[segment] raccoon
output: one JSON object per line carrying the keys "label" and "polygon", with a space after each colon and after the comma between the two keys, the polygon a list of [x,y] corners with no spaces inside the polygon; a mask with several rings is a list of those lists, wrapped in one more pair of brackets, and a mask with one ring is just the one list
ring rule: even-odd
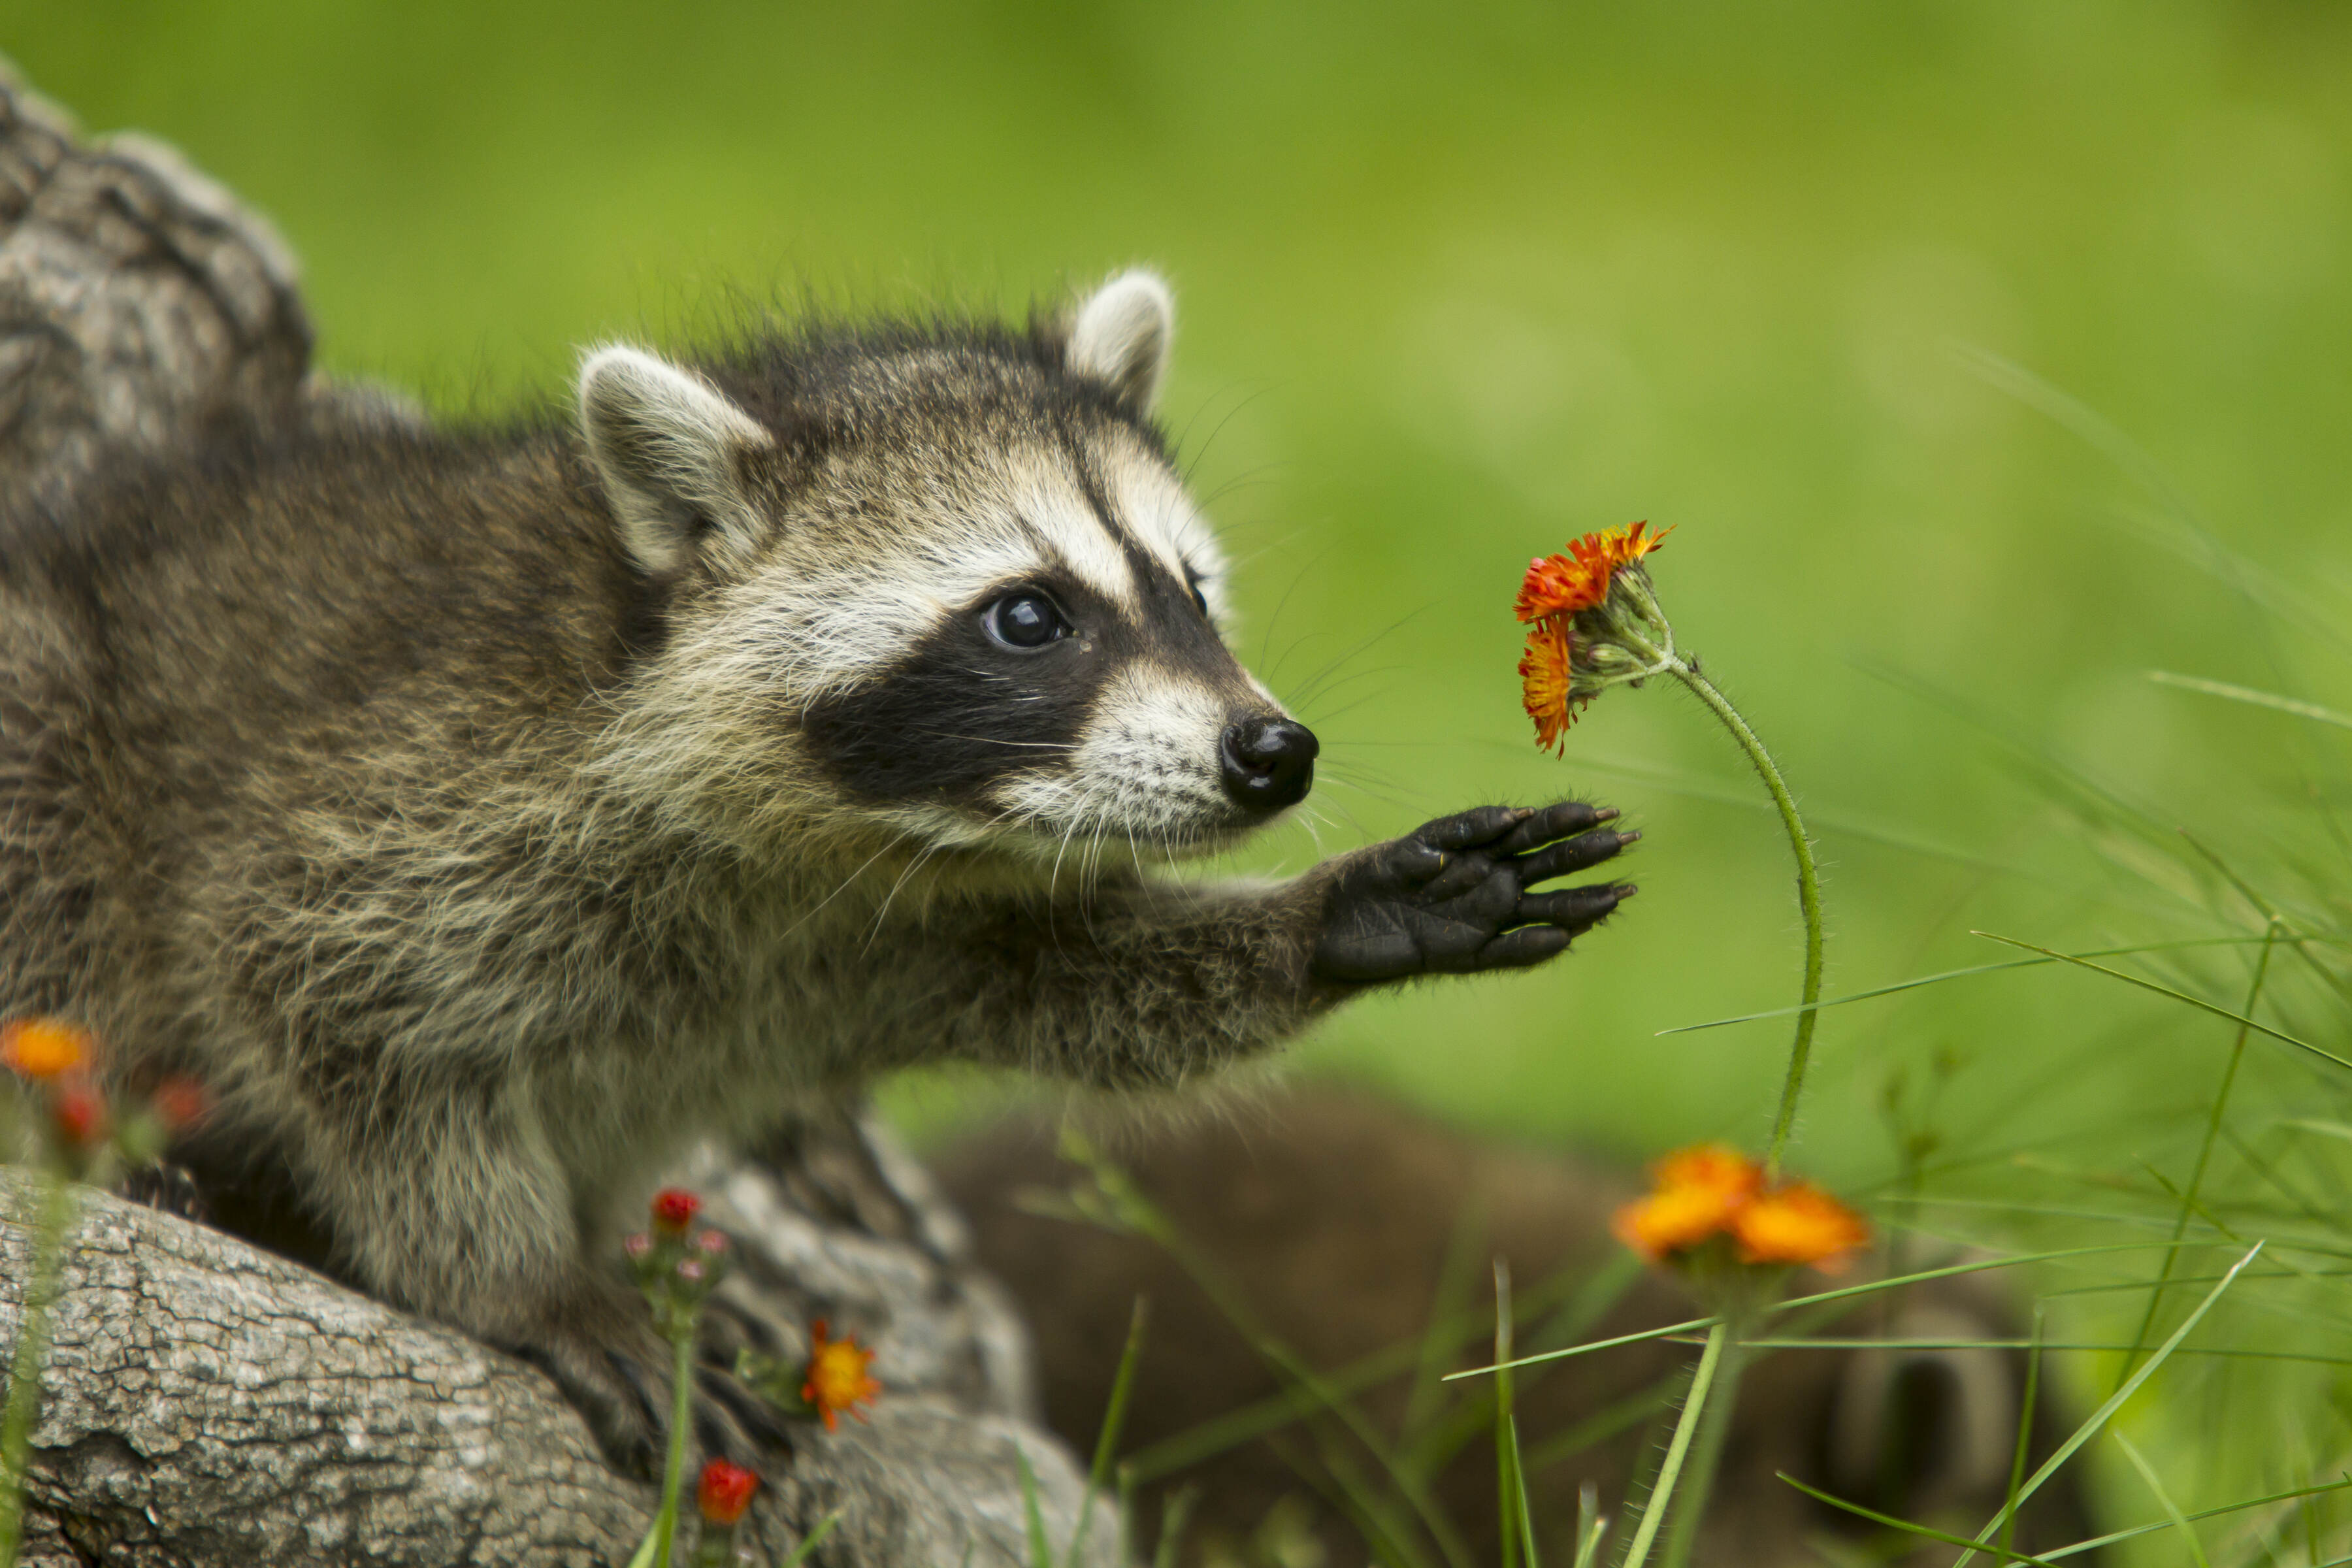
{"label": "raccoon", "polygon": [[[1610,859],[1635,837],[1589,804],[1470,810],[1271,885],[1150,876],[1145,859],[1213,851],[1273,819],[1308,793],[1318,743],[1227,650],[1225,568],[1151,411],[1173,331],[1166,285],[1137,271],[1019,326],[964,320],[760,328],[693,366],[616,344],[583,355],[573,410],[478,426],[347,420],[234,433],[0,519],[0,1015],[61,1014],[99,1032],[120,1079],[193,1073],[217,1108],[179,1155],[231,1224],[306,1241],[357,1287],[537,1361],[578,1403],[617,1460],[644,1468],[662,1441],[667,1357],[618,1267],[617,1236],[663,1161],[693,1137],[740,1140],[898,1067],[957,1058],[1109,1089],[1171,1089],[1274,1045],[1368,986],[1543,963],[1633,893],[1631,885],[1537,886]],[[744,1394],[714,1371],[699,1415],[705,1444],[749,1456],[777,1435]]]}
{"label": "raccoon", "polygon": [[[1180,1468],[1155,1471],[1137,1491],[1139,1539],[1152,1542],[1176,1493],[1196,1495],[1172,1560],[1190,1568],[1285,1568],[1414,1560],[1372,1552],[1357,1504],[1381,1492],[1379,1469],[1353,1441],[1301,1416],[1243,1422],[1279,1404],[1286,1384],[1263,1355],[1266,1337],[1354,1398],[1365,1422],[1423,1467],[1423,1505],[1454,1533],[1452,1561],[1501,1561],[1492,1423],[1482,1409],[1451,1419],[1414,1389],[1414,1369],[1480,1365],[1491,1358],[1487,1258],[1507,1261],[1523,1307],[1522,1350],[1609,1339],[1696,1318],[1706,1310],[1654,1271],[1613,1295],[1593,1283],[1622,1251],[1607,1233],[1612,1210],[1639,1189],[1635,1174],[1600,1160],[1481,1143],[1394,1105],[1331,1086],[1302,1086],[1218,1117],[1157,1118],[1112,1144],[1109,1158],[1160,1211],[1192,1265],[1154,1241],[1076,1221],[1057,1194],[1089,1179],[1056,1156],[1053,1120],[1026,1113],[977,1132],[933,1156],[934,1172],[973,1224],[978,1260],[1011,1289],[1034,1331],[1046,1422],[1081,1453],[1096,1445],[1139,1295],[1150,1311],[1127,1405],[1122,1447],[1128,1458],[1201,1444]],[[1972,1535],[2004,1502],[2024,1394],[2024,1352],[1967,1342],[2021,1338],[2016,1308],[1982,1278],[1959,1275],[1869,1298],[1843,1315],[1790,1326],[1820,1338],[1904,1341],[1906,1345],[1763,1354],[1748,1372],[1694,1562],[1761,1568],[1834,1563],[1948,1563],[1954,1554],[1815,1502],[1777,1479],[1778,1471],[1881,1512]],[[1601,1510],[1616,1515],[1674,1414],[1665,1396],[1694,1351],[1653,1340],[1526,1369],[1513,1401],[1535,1520],[1549,1561],[1570,1557],[1581,1486],[1594,1485]],[[2043,1552],[2095,1533],[2072,1472],[2062,1472],[2023,1510],[2015,1546]],[[2038,1466],[2074,1426],[2046,1381],[2035,1402],[2028,1460]],[[1486,1320],[1428,1348],[1432,1315],[1439,1310]],[[1384,1356],[1390,1373],[1366,1381],[1350,1374]],[[1396,1436],[1417,1407],[1412,1441]]]}

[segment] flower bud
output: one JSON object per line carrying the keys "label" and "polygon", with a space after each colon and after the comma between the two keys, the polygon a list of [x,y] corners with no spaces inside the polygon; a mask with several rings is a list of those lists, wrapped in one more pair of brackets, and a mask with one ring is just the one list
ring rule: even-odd
{"label": "flower bud", "polygon": [[698,1285],[704,1282],[708,1270],[704,1261],[696,1258],[688,1258],[682,1260],[677,1265],[676,1273],[679,1279],[690,1285]]}
{"label": "flower bud", "polygon": [[71,1149],[87,1150],[103,1140],[110,1130],[105,1096],[87,1079],[74,1079],[58,1085],[50,1106],[53,1123],[61,1138]]}
{"label": "flower bud", "polygon": [[199,1121],[209,1110],[209,1097],[203,1086],[193,1078],[175,1076],[166,1079],[157,1088],[151,1100],[152,1108],[167,1131],[176,1131]]}
{"label": "flower bud", "polygon": [[723,1234],[714,1230],[704,1230],[695,1237],[693,1245],[701,1253],[713,1258],[723,1256],[728,1251],[728,1241]]}
{"label": "flower bud", "polygon": [[641,1232],[632,1234],[625,1239],[623,1245],[625,1253],[632,1261],[645,1258],[650,1252],[654,1244],[650,1235]]}
{"label": "flower bud", "polygon": [[695,1194],[679,1188],[664,1188],[653,1199],[651,1208],[653,1227],[656,1232],[673,1237],[684,1235],[700,1208],[700,1201]]}
{"label": "flower bud", "polygon": [[698,1502],[703,1520],[711,1524],[731,1526],[740,1521],[760,1487],[760,1479],[756,1473],[721,1459],[713,1459],[704,1467],[698,1487]]}

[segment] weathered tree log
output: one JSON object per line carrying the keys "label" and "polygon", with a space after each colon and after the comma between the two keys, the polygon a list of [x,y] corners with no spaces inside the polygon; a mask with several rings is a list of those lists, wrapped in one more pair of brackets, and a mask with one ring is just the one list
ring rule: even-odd
{"label": "weathered tree log", "polygon": [[[92,1192],[74,1236],[33,1454],[26,1562],[41,1565],[625,1563],[649,1519],[653,1490],[608,1470],[577,1414],[538,1371],[436,1325],[415,1320],[221,1233]],[[754,1508],[754,1535],[774,1561],[835,1512],[840,1522],[813,1560],[830,1568],[1016,1563],[1028,1558],[1018,1458],[1026,1457],[1057,1552],[1075,1528],[1082,1479],[1069,1455],[1035,1424],[1026,1337],[1003,1296],[971,1265],[961,1222],[880,1129],[846,1113],[782,1132],[750,1158],[703,1152],[680,1172],[737,1242],[738,1270],[722,1289],[790,1356],[816,1316],[873,1345],[886,1392],[868,1426],[810,1432]],[[400,414],[396,398],[331,384],[315,372],[291,255],[263,222],[157,142],[128,136],[85,143],[63,113],[28,93],[0,63],[0,487],[14,498],[62,496],[110,451],[200,440],[207,419],[231,410],[296,418],[326,401]],[[15,1343],[30,1258],[23,1172],[0,1170],[0,1340]],[[1101,1505],[1084,1561],[1116,1561],[1115,1509]]]}

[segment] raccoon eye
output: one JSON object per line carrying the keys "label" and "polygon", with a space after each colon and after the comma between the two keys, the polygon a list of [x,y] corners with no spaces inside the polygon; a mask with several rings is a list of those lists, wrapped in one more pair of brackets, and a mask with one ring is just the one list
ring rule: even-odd
{"label": "raccoon eye", "polygon": [[1017,650],[1034,651],[1069,635],[1072,628],[1053,602],[1039,593],[1024,591],[1009,594],[992,604],[983,614],[983,626],[991,637],[1000,644]]}

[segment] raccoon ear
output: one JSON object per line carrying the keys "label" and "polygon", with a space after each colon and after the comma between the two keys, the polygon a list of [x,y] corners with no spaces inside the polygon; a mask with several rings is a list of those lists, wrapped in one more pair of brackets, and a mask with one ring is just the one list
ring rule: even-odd
{"label": "raccoon ear", "polygon": [[615,344],[593,351],[584,356],[577,384],[582,430],[629,552],[642,570],[654,576],[686,567],[708,543],[746,551],[757,534],[758,520],[743,484],[743,458],[773,443],[769,434],[741,408],[694,374],[646,353]]}
{"label": "raccoon ear", "polygon": [[1168,359],[1173,333],[1173,298],[1165,281],[1150,270],[1133,269],[1111,278],[1080,305],[1071,321],[1066,352],[1067,367],[1075,373],[1102,379],[1145,408],[1150,407]]}

